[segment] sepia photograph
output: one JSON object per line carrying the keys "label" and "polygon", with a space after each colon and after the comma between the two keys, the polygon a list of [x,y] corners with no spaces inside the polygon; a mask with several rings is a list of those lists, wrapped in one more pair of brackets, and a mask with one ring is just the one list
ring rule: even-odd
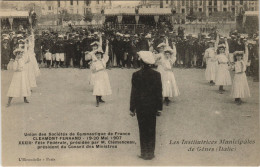
{"label": "sepia photograph", "polygon": [[259,0],[104,0],[28,0],[24,1],[0,0],[1,40],[1,166],[8,166],[256,166],[260,166],[259,91]]}

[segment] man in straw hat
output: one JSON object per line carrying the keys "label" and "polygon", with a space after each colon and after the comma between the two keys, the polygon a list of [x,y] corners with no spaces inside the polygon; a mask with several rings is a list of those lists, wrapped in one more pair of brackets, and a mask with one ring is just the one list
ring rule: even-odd
{"label": "man in straw hat", "polygon": [[140,138],[141,154],[139,157],[145,160],[150,160],[154,158],[155,143],[156,125],[156,117],[157,111],[162,110],[162,89],[161,76],[159,72],[154,71],[151,67],[155,62],[152,52],[148,51],[139,51],[138,54],[141,61],[141,70],[137,71],[138,72],[133,73],[132,80],[132,84],[130,104],[130,116],[134,116],[136,113],[138,122]]}

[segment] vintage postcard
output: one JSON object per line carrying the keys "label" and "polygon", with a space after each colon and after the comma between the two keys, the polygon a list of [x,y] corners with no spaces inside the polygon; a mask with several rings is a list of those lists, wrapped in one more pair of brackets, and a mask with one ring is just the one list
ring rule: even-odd
{"label": "vintage postcard", "polygon": [[101,0],[66,0],[14,1],[2,0],[0,4],[1,34],[1,128],[2,166],[259,166],[259,11],[259,0],[139,0],[131,1]]}

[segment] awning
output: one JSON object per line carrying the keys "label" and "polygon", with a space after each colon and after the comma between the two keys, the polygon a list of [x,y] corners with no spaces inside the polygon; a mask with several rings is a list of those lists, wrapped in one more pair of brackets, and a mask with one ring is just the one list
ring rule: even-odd
{"label": "awning", "polygon": [[105,15],[110,16],[117,15],[115,16],[120,15],[135,15],[135,9],[133,8],[115,8],[113,9],[106,9],[104,12]]}
{"label": "awning", "polygon": [[[171,12],[171,8],[139,8],[138,14],[141,15],[169,15],[173,14]],[[116,8],[112,9],[105,9],[104,13],[106,16],[110,16],[127,15],[136,15],[135,8]]]}
{"label": "awning", "polygon": [[29,12],[27,11],[22,11],[6,10],[0,10],[0,18],[28,18],[29,16]]}
{"label": "awning", "polygon": [[139,11],[139,15],[170,15],[171,13],[171,8],[140,8]]}
{"label": "awning", "polygon": [[259,11],[246,11],[244,15],[247,16],[258,16],[259,15]]}

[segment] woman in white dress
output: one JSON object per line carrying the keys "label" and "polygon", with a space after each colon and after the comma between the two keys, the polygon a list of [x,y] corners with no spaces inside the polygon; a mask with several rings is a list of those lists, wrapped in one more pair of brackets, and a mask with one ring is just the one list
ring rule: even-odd
{"label": "woman in white dress", "polygon": [[[226,37],[225,39],[225,44],[222,44],[218,45],[218,50],[219,54],[216,55],[216,60],[218,61],[218,65],[216,77],[216,85],[220,86],[219,87],[219,93],[222,94],[225,90],[224,91],[224,86],[232,85],[231,78],[229,70],[229,66],[230,62],[228,57],[229,55],[229,49]],[[217,42],[219,38],[220,37],[217,37]]]}
{"label": "woman in white dress", "polygon": [[25,48],[24,56],[25,60],[27,59],[26,63],[25,61],[25,65],[26,71],[27,69],[29,83],[31,88],[33,88],[37,87],[36,81],[36,77],[35,74],[32,60],[32,56],[33,56],[30,50],[29,42],[28,38],[26,41]]}
{"label": "woman in white dress", "polygon": [[242,51],[238,51],[234,52],[235,62],[234,68],[235,72],[232,88],[231,95],[234,99],[235,97],[235,101],[238,105],[242,104],[242,102],[241,98],[247,98],[251,96],[248,84],[246,75],[245,73],[247,65],[248,57],[248,45],[246,42],[245,47],[245,53]]}
{"label": "woman in white dress", "polygon": [[[205,50],[205,54],[204,57],[206,61],[206,66],[205,77],[208,82],[209,80],[210,85],[213,86],[215,84],[216,74],[218,63],[215,58],[216,52],[216,46],[219,44],[214,42],[216,41],[212,40],[210,41],[209,42],[209,48]],[[214,46],[215,43],[215,48]]]}
{"label": "woman in white dress", "polygon": [[40,70],[36,59],[36,55],[34,51],[35,44],[35,40],[34,35],[33,33],[29,38],[29,50],[28,50],[30,58],[31,61],[33,66],[33,70],[35,74],[35,77],[38,77],[40,74]]}
{"label": "woman in white dress", "polygon": [[[100,43],[98,42],[94,42],[89,45],[92,47],[92,51],[90,52],[86,51],[88,52],[85,52],[85,60],[90,60],[89,65],[90,65],[90,69],[91,69],[93,61],[94,60],[96,60],[95,51],[99,49],[97,48],[100,48]],[[89,79],[89,84],[93,86],[94,74],[91,70],[91,73]]]}
{"label": "woman in white dress", "polygon": [[27,99],[27,97],[31,95],[30,87],[29,84],[27,76],[27,72],[25,69],[25,61],[23,55],[23,50],[19,49],[17,49],[14,51],[14,55],[16,55],[16,57],[13,63],[13,68],[14,72],[10,86],[8,90],[7,97],[8,95],[8,102],[7,106],[8,108],[11,104],[12,98],[17,97],[24,97],[24,101],[25,103],[29,103]]}
{"label": "woman in white dress", "polygon": [[166,105],[168,106],[170,101],[169,98],[175,96],[175,97],[180,95],[180,94],[175,78],[172,68],[173,65],[176,60],[176,51],[175,51],[168,46],[166,46],[164,50],[164,52],[162,56],[160,57],[159,58],[157,54],[156,61],[157,65],[158,63],[158,71],[160,72],[162,81],[163,92],[162,92]]}
{"label": "woman in white dress", "polygon": [[92,62],[91,69],[94,74],[93,83],[93,95],[96,96],[96,107],[98,107],[100,102],[102,103],[106,102],[102,100],[102,96],[111,95],[112,93],[108,74],[106,70],[106,63],[107,63],[109,59],[108,52],[108,39],[106,42],[106,52],[104,53],[100,47],[98,50],[94,51],[95,55],[95,57],[93,57]]}

